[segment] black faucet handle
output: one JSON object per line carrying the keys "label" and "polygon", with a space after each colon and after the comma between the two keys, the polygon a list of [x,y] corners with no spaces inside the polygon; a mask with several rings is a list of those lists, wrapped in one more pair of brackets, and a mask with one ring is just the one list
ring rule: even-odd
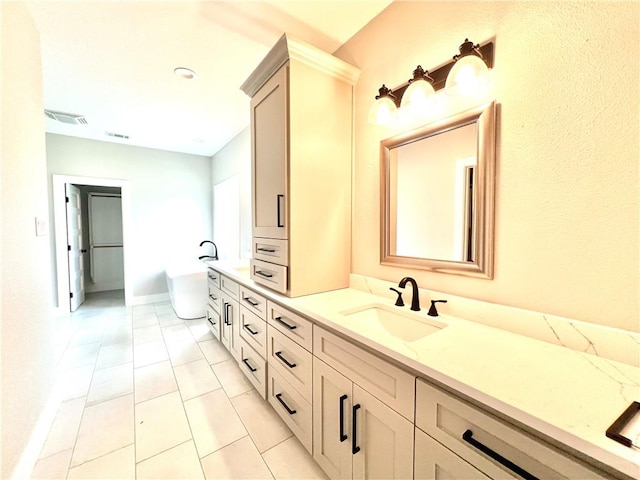
{"label": "black faucet handle", "polygon": [[402,292],[397,290],[397,289],[390,287],[390,291],[391,290],[397,293],[398,296],[396,302],[395,301],[395,306],[404,306],[404,303],[402,297]]}
{"label": "black faucet handle", "polygon": [[439,316],[435,303],[447,303],[447,300],[431,300],[431,305],[429,310],[428,313],[429,316],[433,316],[435,317]]}

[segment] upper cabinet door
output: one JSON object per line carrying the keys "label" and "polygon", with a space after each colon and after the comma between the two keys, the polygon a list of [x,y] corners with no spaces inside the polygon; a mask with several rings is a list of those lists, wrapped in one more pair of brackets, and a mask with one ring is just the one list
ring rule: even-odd
{"label": "upper cabinet door", "polygon": [[253,237],[259,237],[288,239],[287,177],[288,147],[288,113],[287,109],[288,87],[288,64],[285,64],[264,84],[251,100],[252,156],[252,167]]}

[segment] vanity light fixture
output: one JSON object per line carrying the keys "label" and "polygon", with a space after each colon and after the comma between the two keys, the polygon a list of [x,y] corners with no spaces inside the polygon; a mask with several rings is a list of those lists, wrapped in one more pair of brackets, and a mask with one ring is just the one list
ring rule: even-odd
{"label": "vanity light fixture", "polygon": [[383,84],[379,90],[379,94],[375,97],[376,101],[369,110],[369,122],[374,124],[381,125],[389,124],[396,120],[398,114],[397,110],[398,106],[398,98],[394,95],[392,91]]}
{"label": "vanity light fixture", "polygon": [[417,117],[425,113],[431,107],[435,92],[443,88],[451,95],[469,96],[483,93],[488,85],[489,77],[488,72],[493,66],[494,44],[490,42],[482,46],[466,40],[459,48],[459,54],[454,56],[452,61],[431,71],[426,71],[419,64],[413,73],[413,77],[404,84],[394,89],[390,89],[383,84],[376,99],[369,111],[369,122],[378,125],[387,125],[395,121],[399,116],[399,109],[413,117]]}
{"label": "vanity light fixture", "polygon": [[451,94],[466,96],[471,96],[482,93],[489,83],[489,68],[480,49],[479,45],[475,45],[466,38],[465,41],[459,48],[459,54],[453,57],[454,63],[453,67],[448,74],[445,86],[447,92]]}

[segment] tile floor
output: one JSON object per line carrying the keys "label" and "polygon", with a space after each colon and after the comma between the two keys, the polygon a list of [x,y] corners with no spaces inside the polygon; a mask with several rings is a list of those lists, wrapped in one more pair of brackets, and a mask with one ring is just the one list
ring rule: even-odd
{"label": "tile floor", "polygon": [[258,395],[224,347],[212,336],[203,320],[183,321],[176,316],[168,302],[125,308],[122,291],[87,294],[87,300],[77,312],[56,320],[54,339],[57,358],[56,391],[63,399],[31,478],[46,479],[79,479],[84,478],[137,479],[326,479],[325,475],[267,403]]}

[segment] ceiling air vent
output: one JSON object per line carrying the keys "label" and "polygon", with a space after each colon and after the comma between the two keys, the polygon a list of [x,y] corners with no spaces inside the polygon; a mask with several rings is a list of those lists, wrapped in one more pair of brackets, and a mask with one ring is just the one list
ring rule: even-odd
{"label": "ceiling air vent", "polygon": [[130,138],[129,135],[121,134],[107,131],[105,134],[110,137],[122,139],[128,139]]}
{"label": "ceiling air vent", "polygon": [[60,122],[68,124],[79,125],[84,125],[88,124],[88,123],[85,117],[81,115],[55,111],[49,110],[45,110],[44,112],[47,117]]}

